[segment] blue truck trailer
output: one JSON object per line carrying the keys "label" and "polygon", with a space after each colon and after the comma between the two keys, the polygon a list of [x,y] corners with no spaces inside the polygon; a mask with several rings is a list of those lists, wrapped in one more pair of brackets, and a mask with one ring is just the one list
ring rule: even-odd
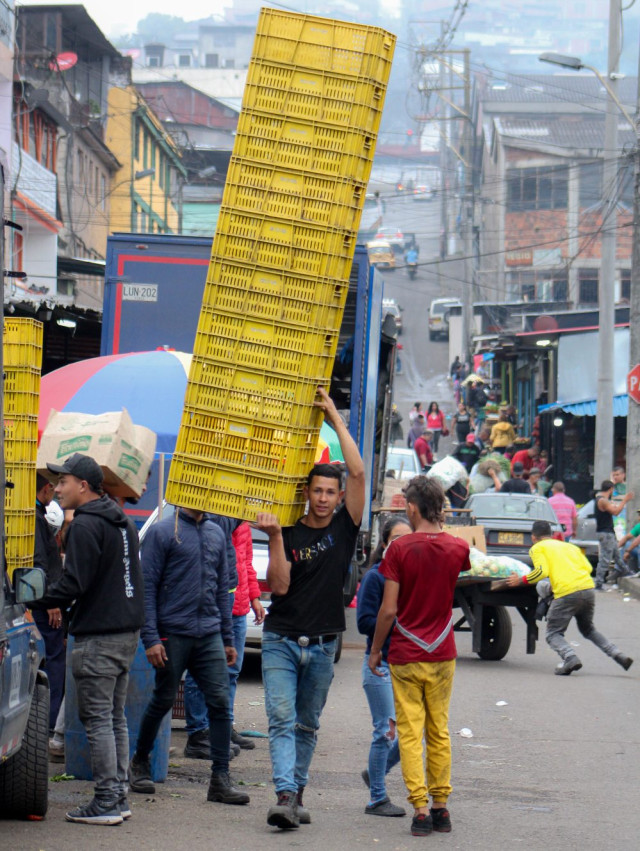
{"label": "blue truck trailer", "polygon": [[[118,233],[108,238],[101,350],[102,355],[154,350],[165,347],[186,352],[192,351],[210,257],[211,239],[202,237]],[[359,448],[368,470],[367,504],[370,509],[385,462],[392,380],[395,369],[395,345],[394,326],[382,321],[383,278],[370,266],[365,246],[356,246],[330,389],[332,398],[348,420],[349,429]],[[148,491],[135,509],[135,519],[142,523],[158,503],[158,471],[156,466]],[[358,560],[365,559],[370,526],[370,511],[366,510]],[[165,458],[167,469],[171,458]]]}

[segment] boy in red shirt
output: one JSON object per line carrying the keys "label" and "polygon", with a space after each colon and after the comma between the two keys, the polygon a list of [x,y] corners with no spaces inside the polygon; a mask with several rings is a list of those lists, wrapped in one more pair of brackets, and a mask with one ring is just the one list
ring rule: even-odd
{"label": "boy in red shirt", "polygon": [[[432,831],[449,832],[452,824],[446,806],[451,790],[451,749],[448,728],[448,718],[456,655],[452,609],[455,585],[460,572],[470,569],[468,543],[444,532],[442,527],[445,493],[437,480],[420,476],[412,479],[405,490],[408,518],[414,532],[392,543],[386,553],[379,571],[385,578],[385,588],[369,659],[369,667],[375,673],[380,663],[382,646],[395,621],[388,657],[394,692],[397,728],[403,777],[409,792],[408,799],[415,809],[410,833],[417,836],[429,835]],[[427,778],[423,766],[423,738],[427,743]],[[428,808],[429,795],[433,798],[431,812]]]}

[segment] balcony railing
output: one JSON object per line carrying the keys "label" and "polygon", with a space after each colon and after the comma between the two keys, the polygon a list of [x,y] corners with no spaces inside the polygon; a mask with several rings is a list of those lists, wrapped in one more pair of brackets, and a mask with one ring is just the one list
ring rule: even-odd
{"label": "balcony railing", "polygon": [[55,174],[43,166],[34,158],[14,142],[12,152],[12,170],[15,182],[15,188],[35,204],[51,216],[56,217],[56,195],[57,179]]}

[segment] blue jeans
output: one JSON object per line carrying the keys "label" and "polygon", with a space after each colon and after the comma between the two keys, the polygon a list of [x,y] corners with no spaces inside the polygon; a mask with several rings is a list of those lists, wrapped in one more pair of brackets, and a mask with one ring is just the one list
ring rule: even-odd
{"label": "blue jeans", "polygon": [[95,786],[95,797],[107,805],[113,804],[126,793],[129,752],[128,729],[124,711],[130,670],[138,645],[139,631],[120,633],[76,636],[71,656],[71,665],[77,693],[78,715],[86,731],[90,749],[92,773]]}
{"label": "blue jeans", "polygon": [[66,661],[66,653],[64,629],[62,627],[56,628],[50,626],[48,612],[35,609],[31,611],[45,644],[46,657],[45,670],[49,679],[50,693],[49,731],[54,731],[58,714],[64,694]]}
{"label": "blue jeans", "polygon": [[[208,719],[206,703],[203,695],[191,674],[187,673],[184,684],[184,697],[186,728],[187,734],[191,735],[208,728]],[[238,678],[243,664],[247,626],[245,615],[237,616],[233,615],[232,619],[233,629],[233,645],[237,652],[237,658],[235,663],[227,667],[230,688],[229,699],[229,708],[232,724],[234,717],[234,704]]]}
{"label": "blue jeans", "polygon": [[220,632],[202,638],[174,635],[167,636],[164,642],[167,658],[164,668],[156,668],[156,678],[154,692],[142,720],[135,754],[141,758],[147,758],[151,751],[161,723],[167,712],[171,710],[184,671],[189,670],[203,694],[208,716],[213,774],[228,771],[231,728],[231,721],[229,709],[229,682],[225,652]]}
{"label": "blue jeans", "polygon": [[295,791],[307,785],[309,768],[316,744],[319,721],[334,673],[335,639],[304,648],[299,646],[296,641],[268,631],[263,631],[262,648],[262,667],[266,709],[269,726],[269,742],[274,784],[277,793],[287,790]]}
{"label": "blue jeans", "polygon": [[626,564],[628,565],[629,569],[635,572],[640,569],[640,545],[630,550],[631,541],[629,541],[624,545],[623,554],[630,551],[630,557]]}
{"label": "blue jeans", "polygon": [[369,704],[373,725],[373,735],[369,753],[368,767],[370,780],[370,793],[371,803],[376,803],[387,799],[385,776],[399,761],[400,757],[397,733],[390,739],[390,720],[395,721],[395,710],[392,684],[388,664],[383,661],[379,667],[385,672],[383,677],[376,676],[370,669],[368,663],[369,656],[365,655],[362,668],[362,684]]}

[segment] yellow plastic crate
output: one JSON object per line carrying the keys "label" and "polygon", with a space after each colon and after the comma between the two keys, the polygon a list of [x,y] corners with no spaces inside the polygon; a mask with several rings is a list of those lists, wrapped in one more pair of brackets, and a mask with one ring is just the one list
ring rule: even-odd
{"label": "yellow plastic crate", "polygon": [[250,64],[243,99],[243,109],[256,109],[290,117],[319,121],[360,130],[377,132],[380,125],[384,95],[384,86],[379,82],[367,79],[328,72],[324,70],[313,72],[287,65],[256,60]]}
{"label": "yellow plastic crate", "polygon": [[35,507],[36,493],[36,482],[35,453],[31,462],[19,462],[5,463],[5,475],[7,483],[11,483],[13,487],[6,486],[5,495],[5,510],[12,511],[30,510]]}
{"label": "yellow plastic crate", "polygon": [[260,475],[249,471],[222,464],[204,464],[192,459],[187,459],[175,454],[171,466],[166,493],[166,500],[171,504],[254,521],[259,512],[274,512],[283,526],[293,525],[304,511],[303,481],[301,477],[288,478],[271,474]]}
{"label": "yellow plastic crate", "polygon": [[[7,571],[10,579],[12,579],[14,570],[17,568],[24,567],[29,568],[33,567],[33,552],[29,555],[24,557],[17,557],[7,558]],[[30,617],[30,613],[27,611],[27,617]]]}
{"label": "yellow plastic crate", "polygon": [[343,251],[349,251],[355,242],[355,233],[338,229],[330,229],[294,221],[288,221],[272,217],[266,218],[260,214],[254,215],[244,212],[237,212],[223,205],[218,218],[216,233],[298,248],[311,251],[337,254]]}
{"label": "yellow plastic crate", "polygon": [[186,410],[183,414],[176,450],[179,455],[192,458],[200,462],[224,463],[255,472],[290,476],[299,474],[301,469],[310,469],[313,465],[317,447],[320,424],[319,417],[315,416],[315,428],[294,429],[286,425],[264,424],[237,416],[231,417]]}
{"label": "yellow plastic crate", "polygon": [[375,135],[313,122],[297,121],[254,111],[248,110],[242,112],[239,120],[233,155],[276,166],[301,170],[322,175],[346,178],[366,184],[369,179],[375,147]]}
{"label": "yellow plastic crate", "polygon": [[245,370],[193,357],[185,399],[185,411],[210,414],[214,412],[224,415],[248,417],[264,423],[274,423],[288,427],[308,427],[317,422],[318,409],[313,407],[319,383],[327,389],[329,381],[306,380],[253,370]]}
{"label": "yellow plastic crate", "polygon": [[[344,231],[306,227],[288,222],[279,222],[273,219],[265,221],[257,217],[253,218],[239,214],[225,214],[219,219],[213,246],[213,254],[222,257],[313,277],[329,277],[344,281],[348,279],[357,235]],[[243,225],[247,226],[253,235],[248,237],[243,230]]]}
{"label": "yellow plastic crate", "polygon": [[259,18],[253,52],[254,58],[291,64],[299,67],[312,68],[346,74],[369,77],[386,83],[389,77],[395,44],[395,36],[382,29],[335,20],[262,8]]}
{"label": "yellow plastic crate", "polygon": [[[290,170],[270,170],[271,185],[265,186],[254,186],[252,178],[255,172],[259,172],[263,183],[265,169],[250,165],[244,165],[241,160],[231,164],[226,181],[222,209],[259,213],[266,217],[273,217],[322,226],[356,231],[360,216],[361,199],[365,191],[364,185],[345,181],[333,181]],[[315,189],[319,187],[323,197],[312,197]]]}
{"label": "yellow plastic crate", "polygon": [[207,277],[207,283],[246,289],[276,297],[285,297],[302,302],[315,303],[337,304],[343,307],[348,290],[348,282],[320,276],[305,276],[233,261],[218,255],[213,255]]}
{"label": "yellow plastic crate", "polygon": [[4,397],[3,404],[5,418],[28,416],[37,416],[39,409],[39,399],[41,375],[39,368],[25,367],[5,366],[4,383]]}
{"label": "yellow plastic crate", "polygon": [[[344,268],[343,260],[351,258],[357,237],[356,232],[332,229],[233,211],[223,207],[219,215],[213,249],[213,253],[259,264],[303,271],[299,266],[312,269],[313,276],[326,274],[336,277],[336,270]],[[333,272],[323,272],[324,259]]]}
{"label": "yellow plastic crate", "polygon": [[[4,429],[5,441],[19,442],[24,441],[30,443],[38,438],[38,417],[35,415],[20,415],[22,416],[5,417],[3,421]],[[35,460],[35,453],[33,459],[29,456],[28,460]]]}
{"label": "yellow plastic crate", "polygon": [[10,438],[5,438],[4,447],[5,462],[8,464],[22,463],[29,463],[33,464],[37,454],[37,437],[30,440],[14,440]]}
{"label": "yellow plastic crate", "polygon": [[[7,510],[5,514],[5,530],[6,536],[5,547],[7,562],[23,562],[30,558],[32,567],[35,536],[35,507],[27,510],[12,511]],[[11,567],[20,566],[15,563]]]}
{"label": "yellow plastic crate", "polygon": [[344,205],[362,202],[366,188],[365,184],[346,179],[337,179],[333,176],[323,176],[293,169],[279,168],[262,163],[258,163],[235,155],[231,157],[226,179],[234,184],[262,190],[271,190],[285,194],[289,193],[295,196],[303,194],[309,201],[329,201]]}
{"label": "yellow plastic crate", "polygon": [[285,374],[320,382],[330,374],[338,339],[338,331],[315,331],[218,313],[204,306],[202,311],[194,345],[194,355],[205,359],[236,366],[245,370],[254,370]]}
{"label": "yellow plastic crate", "polygon": [[42,361],[43,323],[27,318],[4,318],[4,368],[21,367],[34,367],[40,372]]}
{"label": "yellow plastic crate", "polygon": [[[342,313],[344,300],[342,291],[347,289],[346,285],[334,287],[330,281],[321,289],[332,290],[334,295],[329,302],[324,298],[318,302],[289,297],[283,294],[281,283],[284,276],[280,276],[249,268],[249,286],[239,285],[235,280],[237,271],[246,271],[241,268],[229,268],[229,264],[220,263],[217,270],[213,269],[209,274],[220,272],[220,279],[216,282],[207,281],[202,304],[221,310],[258,318],[273,319],[282,322],[331,330],[338,324]],[[273,282],[274,291],[270,293],[251,285],[251,281],[254,277],[262,281],[269,280]]]}

